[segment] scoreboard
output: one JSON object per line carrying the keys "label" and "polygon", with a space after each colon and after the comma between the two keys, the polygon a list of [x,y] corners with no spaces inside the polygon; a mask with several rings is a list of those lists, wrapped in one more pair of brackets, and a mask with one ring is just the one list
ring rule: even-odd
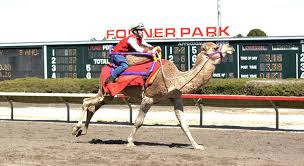
{"label": "scoreboard", "polygon": [[48,50],[48,56],[47,60],[48,68],[48,78],[61,78],[66,77],[73,78],[77,78],[78,73],[77,75],[78,70],[79,70],[76,63],[81,61],[78,56],[77,48],[75,47],[49,47]]}
{"label": "scoreboard", "polygon": [[[98,42],[43,43],[31,45],[16,45],[12,46],[8,45],[2,46],[0,43],[0,80],[12,79],[26,77],[53,78],[87,78],[85,79],[97,78],[100,76],[101,68],[109,63],[109,49],[117,44],[118,41],[102,41]],[[246,40],[241,38],[229,39],[223,39],[219,42],[227,42],[236,49],[232,55],[227,56],[223,59],[221,64],[217,65],[215,72],[213,74],[213,78],[257,78],[274,79],[297,78],[304,78],[304,37],[299,39],[282,38],[272,39],[250,39]],[[201,50],[201,45],[208,41],[217,42],[215,39],[210,40],[202,39],[186,39],[184,40],[152,40],[147,42],[153,45],[161,47],[163,58],[174,63],[180,71],[187,71],[191,69],[195,63],[197,56]]]}
{"label": "scoreboard", "polygon": [[0,46],[0,80],[5,80],[18,78],[29,77],[43,77],[43,55],[42,48],[40,47],[32,47],[12,48],[14,47],[6,48],[1,48]]}
{"label": "scoreboard", "polygon": [[[49,46],[48,49],[47,78],[61,78],[65,77],[72,78],[85,78],[89,79],[94,78],[98,78],[100,75],[101,67],[110,63],[110,58],[108,53],[110,48],[115,45],[115,43],[111,44],[107,43],[108,44],[99,44],[79,45],[65,46],[64,48],[61,46]],[[201,50],[201,45],[205,42],[181,42],[177,43],[167,42],[161,43],[152,43],[153,45],[161,47],[162,51],[163,58],[164,58],[174,63],[180,71],[186,71],[190,70],[195,63],[197,55]],[[235,74],[236,70],[233,66],[236,58],[232,55],[223,59],[223,63],[217,67],[216,73],[214,73],[214,77],[221,78],[235,78],[238,76]]]}
{"label": "scoreboard", "polygon": [[304,41],[301,41],[301,45],[299,54],[295,54],[297,55],[297,64],[296,62],[297,67],[297,71],[298,71],[296,75],[297,75],[297,78],[301,78],[304,79]]}
{"label": "scoreboard", "polygon": [[108,45],[100,44],[90,44],[86,45],[80,45],[58,46],[49,46],[47,49],[48,54],[47,63],[47,78],[62,78],[66,77],[71,78],[85,78],[89,79],[94,78],[98,78],[100,74],[101,67],[109,63],[109,58],[108,51],[111,45],[107,44]]}
{"label": "scoreboard", "polygon": [[87,60],[85,64],[85,78],[89,79],[93,77],[94,78],[96,78],[100,76],[101,68],[101,66],[105,66],[103,65],[109,64],[109,60],[110,58],[108,53],[111,46],[113,46],[114,45],[109,45],[105,44],[107,45],[89,45],[88,48],[88,55]]}
{"label": "scoreboard", "polygon": [[296,43],[285,42],[283,43],[270,43],[248,44],[244,44],[240,45],[239,68],[240,73],[239,76],[241,78],[265,78],[269,79],[271,78],[275,79],[290,78],[297,78],[297,72],[298,70],[296,66],[298,65],[297,61],[298,61],[299,48],[300,44]]}

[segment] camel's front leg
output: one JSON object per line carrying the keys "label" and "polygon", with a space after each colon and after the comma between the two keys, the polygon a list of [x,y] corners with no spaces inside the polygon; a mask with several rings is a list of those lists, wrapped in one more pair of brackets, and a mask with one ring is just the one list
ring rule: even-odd
{"label": "camel's front leg", "polygon": [[197,144],[195,140],[193,138],[189,129],[189,126],[188,126],[184,117],[183,104],[183,102],[181,98],[175,98],[170,100],[174,103],[174,109],[176,116],[180,123],[181,127],[183,131],[184,132],[191,143],[194,149],[204,150],[205,148],[201,145]]}
{"label": "camel's front leg", "polygon": [[137,131],[142,125],[145,117],[148,111],[151,107],[153,103],[153,99],[148,97],[144,97],[140,106],[138,115],[135,122],[134,127],[132,130],[132,131],[130,135],[127,140],[128,140],[128,145],[126,146],[135,146],[134,141],[134,137]]}
{"label": "camel's front leg", "polygon": [[80,136],[82,133],[82,128],[81,130],[82,124],[82,123],[85,113],[87,113],[87,116],[85,126],[85,133],[83,134],[86,134],[88,129],[89,123],[91,119],[94,114],[104,103],[104,97],[102,96],[94,96],[96,97],[88,98],[84,99],[82,108],[81,115],[78,122],[76,126],[73,127],[73,128],[72,134],[77,136],[76,137]]}
{"label": "camel's front leg", "polygon": [[78,123],[74,126],[73,125],[72,135],[76,135],[77,138],[79,136],[79,134],[80,136],[82,131],[80,131],[81,129],[82,122],[86,112],[88,111],[83,108],[85,107],[82,107],[82,109],[81,113],[79,117]]}

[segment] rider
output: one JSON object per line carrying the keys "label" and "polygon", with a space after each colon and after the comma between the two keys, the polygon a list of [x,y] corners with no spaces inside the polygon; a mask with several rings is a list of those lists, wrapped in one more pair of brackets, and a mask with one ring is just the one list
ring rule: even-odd
{"label": "rider", "polygon": [[[105,81],[106,85],[108,83],[113,83],[118,76],[125,70],[128,68],[128,64],[125,53],[124,55],[118,55],[114,53],[116,52],[132,52],[149,53],[153,54],[154,53],[151,49],[155,48],[154,47],[146,42],[143,37],[144,32],[145,28],[143,24],[139,23],[140,24],[131,27],[131,30],[132,34],[131,34],[120,41],[114,48],[112,52],[115,54],[111,55],[111,62],[118,66],[117,67],[113,72],[110,77],[108,77]],[[141,46],[147,47],[147,49],[142,47]]]}

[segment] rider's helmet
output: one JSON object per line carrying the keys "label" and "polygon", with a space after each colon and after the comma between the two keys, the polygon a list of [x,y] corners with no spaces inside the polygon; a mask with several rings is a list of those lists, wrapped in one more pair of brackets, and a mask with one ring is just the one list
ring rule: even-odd
{"label": "rider's helmet", "polygon": [[131,28],[132,31],[137,30],[144,30],[145,28],[143,23],[140,23],[136,25],[132,25]]}

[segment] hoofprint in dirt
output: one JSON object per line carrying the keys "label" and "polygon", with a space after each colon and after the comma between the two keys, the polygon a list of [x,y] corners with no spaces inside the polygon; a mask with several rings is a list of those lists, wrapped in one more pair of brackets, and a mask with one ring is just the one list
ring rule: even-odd
{"label": "hoofprint in dirt", "polygon": [[126,140],[132,126],[92,125],[88,134],[82,137],[76,138],[70,134],[72,124],[64,123],[24,122],[0,121],[0,127],[1,131],[0,140],[0,165],[20,165],[24,166],[35,165],[290,165],[303,165],[304,161],[304,132],[299,132],[248,130],[189,128],[199,144],[203,144],[207,149],[205,151],[193,150],[187,139],[178,127],[149,127],[145,126],[140,129],[136,138],[137,147],[126,147]]}

